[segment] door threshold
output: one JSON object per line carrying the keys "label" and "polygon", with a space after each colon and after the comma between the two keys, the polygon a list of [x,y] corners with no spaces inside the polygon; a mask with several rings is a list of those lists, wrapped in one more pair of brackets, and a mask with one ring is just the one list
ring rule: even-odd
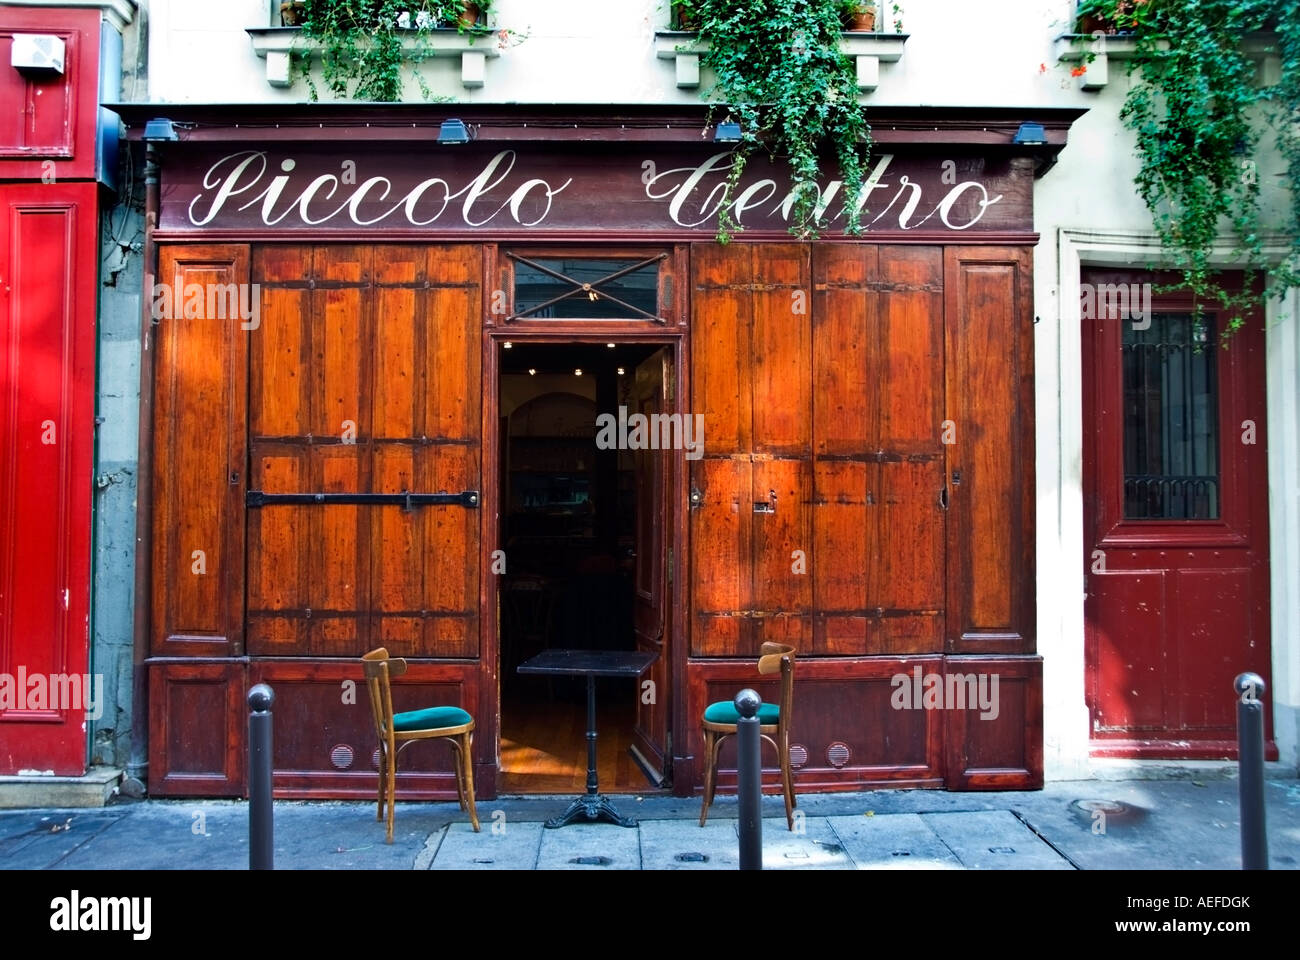
{"label": "door threshold", "polygon": [[629,745],[628,750],[633,759],[642,772],[650,781],[654,788],[663,788],[666,778],[652,766],[648,760],[635,745]]}

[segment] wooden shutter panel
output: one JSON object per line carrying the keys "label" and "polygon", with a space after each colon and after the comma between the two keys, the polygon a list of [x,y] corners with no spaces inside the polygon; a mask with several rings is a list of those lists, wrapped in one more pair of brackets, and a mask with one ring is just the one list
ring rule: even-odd
{"label": "wooden shutter panel", "polygon": [[[693,411],[705,415],[705,456],[692,465],[692,486],[703,495],[692,511],[693,622],[691,652],[698,656],[750,656],[767,640],[782,640],[806,647],[810,631],[811,577],[791,571],[795,549],[811,554],[811,334],[810,273],[807,249],[793,244],[701,244],[693,247]],[[755,512],[755,504],[771,504],[775,493],[775,512]]]}
{"label": "wooden shutter panel", "polygon": [[946,252],[944,275],[947,342],[947,415],[955,431],[955,443],[947,446],[949,498],[947,648],[953,653],[1029,653],[1035,648],[1034,457],[1033,330],[1030,256],[1028,250],[1007,248],[949,247]]}
{"label": "wooden shutter panel", "polygon": [[230,298],[222,294],[208,296],[214,285],[249,283],[249,250],[241,245],[161,246],[157,283],[169,287],[170,311],[155,297],[161,317],[154,329],[155,366],[152,595],[153,603],[152,654],[160,656],[237,656],[243,652],[245,401],[247,387],[246,332],[241,316],[229,316]]}
{"label": "wooden shutter panel", "polygon": [[837,244],[815,247],[813,418],[816,462],[813,520],[815,610],[814,649],[816,653],[849,655],[938,652],[942,644],[944,555],[943,458],[939,434],[943,403],[942,255],[940,248]]}

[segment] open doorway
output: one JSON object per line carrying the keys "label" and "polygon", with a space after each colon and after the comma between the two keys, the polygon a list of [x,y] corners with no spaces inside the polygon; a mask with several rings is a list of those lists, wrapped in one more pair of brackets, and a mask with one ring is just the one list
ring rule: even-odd
{"label": "open doorway", "polygon": [[672,528],[667,487],[673,450],[627,449],[635,444],[611,444],[598,433],[598,416],[665,411],[672,378],[672,346],[642,343],[544,343],[515,341],[498,345],[500,545],[508,561],[500,580],[499,609],[501,721],[499,789],[506,793],[581,793],[585,785],[587,759],[585,682],[582,678],[525,676],[517,673],[519,664],[545,649],[654,650],[660,654],[650,683],[597,679],[599,781],[604,792],[640,792],[665,787],[667,652],[666,553]]}

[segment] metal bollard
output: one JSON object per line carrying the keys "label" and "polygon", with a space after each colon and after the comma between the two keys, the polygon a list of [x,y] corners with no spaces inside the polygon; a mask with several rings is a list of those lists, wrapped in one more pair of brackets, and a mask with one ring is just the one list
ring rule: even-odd
{"label": "metal bollard", "polygon": [[260,683],[251,687],[247,698],[250,709],[248,725],[249,739],[249,870],[274,870],[272,783],[272,706],[275,694],[268,685]]}
{"label": "metal bollard", "polygon": [[1238,675],[1234,681],[1234,690],[1238,696],[1239,795],[1243,870],[1268,870],[1268,856],[1265,818],[1263,704],[1260,698],[1267,687],[1259,675],[1250,672]]}
{"label": "metal bollard", "polygon": [[737,727],[739,824],[739,870],[762,870],[761,761],[760,722],[756,715],[762,702],[756,691],[746,688],[735,695],[734,704],[740,716]]}

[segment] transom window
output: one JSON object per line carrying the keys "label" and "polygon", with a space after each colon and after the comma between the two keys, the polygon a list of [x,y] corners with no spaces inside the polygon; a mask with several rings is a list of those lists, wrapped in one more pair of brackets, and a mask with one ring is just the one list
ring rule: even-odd
{"label": "transom window", "polygon": [[602,320],[662,320],[658,307],[662,264],[668,254],[645,257],[564,257],[549,256],[527,257],[514,253],[507,253],[514,262],[514,313],[511,319]]}

